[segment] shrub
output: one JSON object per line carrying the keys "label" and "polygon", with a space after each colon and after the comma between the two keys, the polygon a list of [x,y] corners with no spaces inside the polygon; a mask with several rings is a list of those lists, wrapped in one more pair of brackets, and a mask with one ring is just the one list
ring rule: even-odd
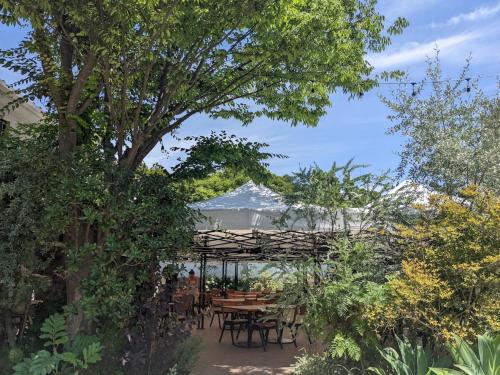
{"label": "shrub", "polygon": [[172,373],[178,375],[189,375],[191,370],[196,364],[201,347],[201,340],[196,337],[189,337],[180,343],[177,347],[174,355],[175,359],[175,366],[171,370]]}
{"label": "shrub", "polygon": [[477,351],[473,348],[462,339],[455,335],[454,338],[455,344],[451,347],[451,351],[454,361],[454,366],[461,371],[444,368],[431,368],[432,372],[437,375],[461,375],[462,373],[468,375],[500,375],[500,335],[493,336],[493,335],[486,334],[477,337]]}
{"label": "shrub", "polygon": [[[414,346],[406,339],[401,339],[396,337],[399,351],[390,347],[383,349],[380,353],[382,357],[387,363],[390,369],[388,373],[398,375],[428,375],[432,366],[438,363],[444,363],[446,359],[435,362],[431,356],[431,352],[419,345]],[[378,375],[386,375],[387,373],[384,369],[376,367],[370,367],[368,370]]]}
{"label": "shrub", "polygon": [[305,355],[296,358],[297,360],[294,366],[294,375],[348,375],[363,374],[362,370],[355,368],[350,368],[339,363],[335,363],[331,357],[325,353],[321,354]]}
{"label": "shrub", "polygon": [[251,284],[250,289],[258,291],[272,291],[283,290],[283,280],[275,277],[271,273],[267,271],[262,271],[259,275],[256,280],[252,281]]}
{"label": "shrub", "polygon": [[20,362],[14,366],[14,375],[41,375],[67,373],[78,374],[80,369],[86,369],[101,360],[101,356],[102,346],[95,336],[78,335],[74,339],[70,339],[66,331],[66,321],[62,315],[56,314],[46,319],[42,325],[40,338],[45,340],[44,346],[49,347],[50,350],[41,350],[26,357]]}
{"label": "shrub", "polygon": [[398,231],[404,250],[404,257],[401,274],[389,281],[389,287],[394,297],[393,304],[389,305],[389,313],[399,317],[412,324],[415,329],[443,341],[450,341],[455,333],[464,339],[471,339],[486,331],[498,331],[500,327],[500,290],[499,286],[500,272],[500,198],[492,192],[484,192],[472,187],[462,191],[460,200],[441,195],[431,197],[429,206],[417,207],[421,215],[419,223],[414,226],[401,226]]}
{"label": "shrub", "polygon": [[308,302],[308,315],[306,320],[311,333],[322,339],[328,346],[331,356],[344,359],[348,358],[355,361],[361,360],[378,345],[378,339],[376,333],[378,307],[385,304],[387,297],[386,287],[382,284],[372,281],[377,266],[372,251],[366,247],[363,243],[344,240],[337,243],[336,248],[331,254],[333,259],[330,264],[330,271],[324,276],[321,284],[315,288]]}

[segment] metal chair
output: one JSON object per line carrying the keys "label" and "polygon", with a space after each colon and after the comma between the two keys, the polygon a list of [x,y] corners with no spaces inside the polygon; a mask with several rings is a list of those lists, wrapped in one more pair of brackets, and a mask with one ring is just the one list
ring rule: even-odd
{"label": "metal chair", "polygon": [[[237,339],[242,328],[247,324],[247,320],[239,317],[237,310],[231,309],[224,306],[224,303],[222,303],[221,310],[221,314],[223,315],[223,319],[222,330],[219,338],[219,342],[221,342],[223,336],[226,329],[229,329],[231,333],[231,341],[234,346],[234,332],[235,326],[238,326],[238,332]],[[240,305],[243,303],[234,303],[233,301],[232,305]]]}

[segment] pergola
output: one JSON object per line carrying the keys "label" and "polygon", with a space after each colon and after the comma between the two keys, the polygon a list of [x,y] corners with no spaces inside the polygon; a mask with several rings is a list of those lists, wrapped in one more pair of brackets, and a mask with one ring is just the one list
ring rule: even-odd
{"label": "pergola", "polygon": [[[206,274],[207,261],[217,260],[222,262],[222,271],[223,289],[227,288],[225,282],[229,263],[235,263],[235,283],[238,279],[238,263],[244,261],[291,261],[310,258],[314,258],[319,263],[321,259],[325,257],[328,251],[328,240],[336,232],[341,229],[342,223],[338,223],[338,228],[332,228],[327,222],[319,221],[312,231],[305,221],[290,217],[285,229],[280,229],[276,223],[280,219],[287,208],[282,197],[263,186],[249,182],[232,191],[212,199],[192,204],[191,208],[199,210],[204,218],[197,226],[197,231],[194,236],[192,249],[193,253],[200,256],[200,281],[199,285],[200,293],[199,309],[205,308]],[[198,328],[203,328],[204,322],[202,318]]]}
{"label": "pergola", "polygon": [[[292,215],[302,208],[298,206],[291,210],[280,195],[263,186],[250,181],[236,189],[215,198],[191,204],[191,208],[200,211],[204,219],[197,224],[197,231],[194,236],[192,250],[200,259],[200,310],[205,307],[206,273],[207,261],[216,260],[222,262],[223,289],[225,290],[225,281],[229,263],[235,263],[235,282],[238,277],[238,263],[244,261],[293,261],[312,258],[319,262],[328,254],[328,241],[341,231],[345,232],[347,227],[354,233],[364,233],[363,217],[371,207],[346,209],[350,223],[344,223],[342,214],[338,216],[334,222],[319,218],[325,215],[317,215],[313,223]],[[410,193],[416,202],[426,202],[430,193],[427,189],[410,181],[404,181],[388,193],[388,197]],[[283,223],[283,212],[292,212]],[[308,207],[321,212],[323,207]],[[198,327],[203,329],[203,317]]]}

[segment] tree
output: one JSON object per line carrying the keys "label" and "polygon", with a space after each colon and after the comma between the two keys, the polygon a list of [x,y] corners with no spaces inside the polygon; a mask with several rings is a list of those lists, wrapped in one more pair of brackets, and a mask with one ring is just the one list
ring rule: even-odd
{"label": "tree", "polygon": [[231,169],[226,169],[214,173],[203,179],[194,179],[186,182],[185,187],[189,196],[189,201],[194,202],[209,199],[218,196],[235,189],[252,179],[259,183],[263,184],[272,190],[278,193],[285,193],[290,191],[292,185],[291,181],[291,177],[287,175],[281,176],[269,172],[262,176],[250,176],[239,169],[235,170]]}
{"label": "tree", "polygon": [[[123,0],[110,2],[96,1],[0,1],[2,23],[28,25],[27,37],[15,48],[0,52],[0,64],[27,77],[18,83],[26,97],[37,96],[47,104],[47,119],[57,131],[57,150],[67,172],[74,171],[75,156],[90,143],[107,162],[102,189],[115,197],[126,192],[133,180],[134,173],[146,156],[165,135],[172,135],[193,114],[205,112],[214,117],[233,117],[247,124],[256,116],[266,116],[299,124],[314,125],[330,103],[328,95],[337,89],[356,95],[374,86],[376,81],[369,78],[372,68],[364,57],[367,51],[381,52],[390,42],[389,35],[401,32],[407,23],[400,18],[384,33],[384,18],[376,12],[374,0],[232,1]],[[93,256],[84,250],[100,245],[94,239],[104,239],[107,233],[101,222],[91,222],[97,236],[89,237],[82,230],[88,223],[78,202],[72,200],[67,209],[64,243],[67,251],[80,256],[71,258],[76,264],[65,264],[67,301],[79,305],[82,295],[82,282],[88,275]],[[72,335],[80,326],[79,320],[70,320]]]}
{"label": "tree", "polygon": [[[498,167],[500,163],[500,101],[496,98],[489,100],[480,89],[477,81],[470,79],[468,62],[457,80],[448,80],[443,74],[438,53],[433,60],[429,60],[425,82],[415,84],[414,92],[408,92],[406,85],[402,85],[395,90],[391,98],[382,96],[382,100],[393,113],[387,118],[395,125],[388,132],[402,134],[407,140],[401,153],[401,162],[399,168],[400,176],[408,172],[410,178],[437,191],[451,195],[455,194],[461,189],[473,184],[484,186],[498,192],[500,184],[500,175]],[[426,92],[430,85],[430,93]]]}
{"label": "tree", "polygon": [[[34,310],[29,310],[33,291],[38,302],[46,302],[50,294],[44,290],[56,286],[69,274],[86,267],[87,276],[82,280],[81,297],[78,305],[67,307],[67,311],[82,321],[84,315],[103,326],[126,327],[132,319],[136,319],[144,300],[154,296],[154,288],[161,261],[174,261],[179,254],[186,252],[191,243],[197,214],[186,206],[186,199],[178,187],[191,177],[201,178],[221,168],[234,166],[236,162],[245,173],[268,173],[264,160],[273,155],[259,151],[263,145],[232,137],[214,134],[194,140],[194,145],[185,150],[186,158],[170,171],[158,166],[149,169],[143,166],[135,171],[132,176],[113,174],[114,189],[109,185],[108,176],[117,172],[96,146],[90,143],[83,146],[73,156],[72,168],[68,170],[58,156],[56,129],[45,123],[17,129],[9,129],[0,139],[0,211],[0,314],[7,328],[9,342],[12,347],[22,339],[25,322],[21,324],[12,322],[12,314],[23,315],[27,321]],[[81,247],[67,246],[62,240],[68,224],[67,207],[73,204],[80,208],[79,229],[87,241]],[[61,305],[52,308],[60,313]]]}
{"label": "tree", "polygon": [[455,334],[467,339],[471,339],[486,331],[497,332],[500,328],[499,314],[500,308],[499,267],[500,257],[498,251],[500,243],[500,200],[495,193],[481,191],[474,187],[461,191],[462,202],[443,195],[432,196],[428,207],[424,206],[419,208],[421,216],[418,224],[414,226],[400,226],[398,233],[404,249],[404,256],[401,273],[388,282],[394,296],[393,302],[387,306],[391,316],[397,316],[414,325],[416,329],[439,341],[448,341]]}
{"label": "tree", "polygon": [[284,262],[279,268],[284,281],[284,304],[306,305],[307,309],[306,323],[308,332],[325,342],[329,357],[365,363],[366,358],[377,345],[380,314],[389,297],[388,288],[384,285],[385,277],[399,260],[399,253],[388,245],[385,232],[393,228],[400,216],[397,212],[407,197],[392,197],[387,194],[392,187],[391,180],[385,173],[380,176],[361,172],[363,165],[356,165],[351,161],[344,166],[333,165],[329,170],[323,170],[316,166],[301,170],[293,175],[291,192],[285,196],[289,208],[280,221],[286,227],[299,221],[307,223],[307,230],[318,231],[318,223],[326,224],[331,229],[328,239],[329,250],[327,256],[321,260],[317,258],[298,262],[291,267]]}
{"label": "tree", "polygon": [[302,169],[292,175],[290,187],[285,195],[285,200],[288,208],[281,218],[279,224],[288,227],[292,226],[296,223],[305,223],[308,230],[318,230],[318,225],[324,224],[331,229],[332,235],[345,234],[343,235],[358,234],[369,231],[373,233],[389,226],[403,216],[399,211],[399,206],[405,203],[408,197],[404,196],[388,196],[389,190],[393,187],[391,178],[385,173],[378,175],[359,172],[366,166],[354,164],[352,159],[346,165],[338,166],[335,162],[329,170],[323,170],[317,166]]}

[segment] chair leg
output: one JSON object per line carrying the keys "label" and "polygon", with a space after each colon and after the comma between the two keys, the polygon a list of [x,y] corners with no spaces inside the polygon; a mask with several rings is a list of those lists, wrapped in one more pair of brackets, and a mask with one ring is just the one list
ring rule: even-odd
{"label": "chair leg", "polygon": [[219,342],[221,342],[226,326],[226,324],[224,324],[222,328],[222,330],[219,338]]}
{"label": "chair leg", "polygon": [[266,351],[265,342],[264,334],[262,329],[260,328],[258,329],[260,337],[263,350]]}
{"label": "chair leg", "polygon": [[298,347],[296,338],[297,332],[297,330],[291,330],[292,337],[294,345],[297,348]]}
{"label": "chair leg", "polygon": [[218,322],[219,328],[223,328],[221,326],[220,313],[217,313],[218,318]]}
{"label": "chair leg", "polygon": [[265,334],[265,344],[267,347],[269,336],[270,330],[268,329],[266,329]]}
{"label": "chair leg", "polygon": [[279,329],[278,342],[279,344],[281,349],[283,349],[283,344],[282,339],[283,337],[284,327],[281,327],[280,331]]}
{"label": "chair leg", "polygon": [[308,332],[306,331],[308,330],[304,330],[307,337],[310,345],[312,345],[312,341],[310,336]]}
{"label": "chair leg", "polygon": [[238,341],[240,333],[242,328],[242,324],[239,324],[238,330],[236,338]]}
{"label": "chair leg", "polygon": [[231,340],[233,345],[235,344],[234,335],[234,326],[232,323],[230,327],[231,336]]}
{"label": "chair leg", "polygon": [[210,327],[212,327],[213,321],[215,317],[215,311],[212,315],[210,323]]}

